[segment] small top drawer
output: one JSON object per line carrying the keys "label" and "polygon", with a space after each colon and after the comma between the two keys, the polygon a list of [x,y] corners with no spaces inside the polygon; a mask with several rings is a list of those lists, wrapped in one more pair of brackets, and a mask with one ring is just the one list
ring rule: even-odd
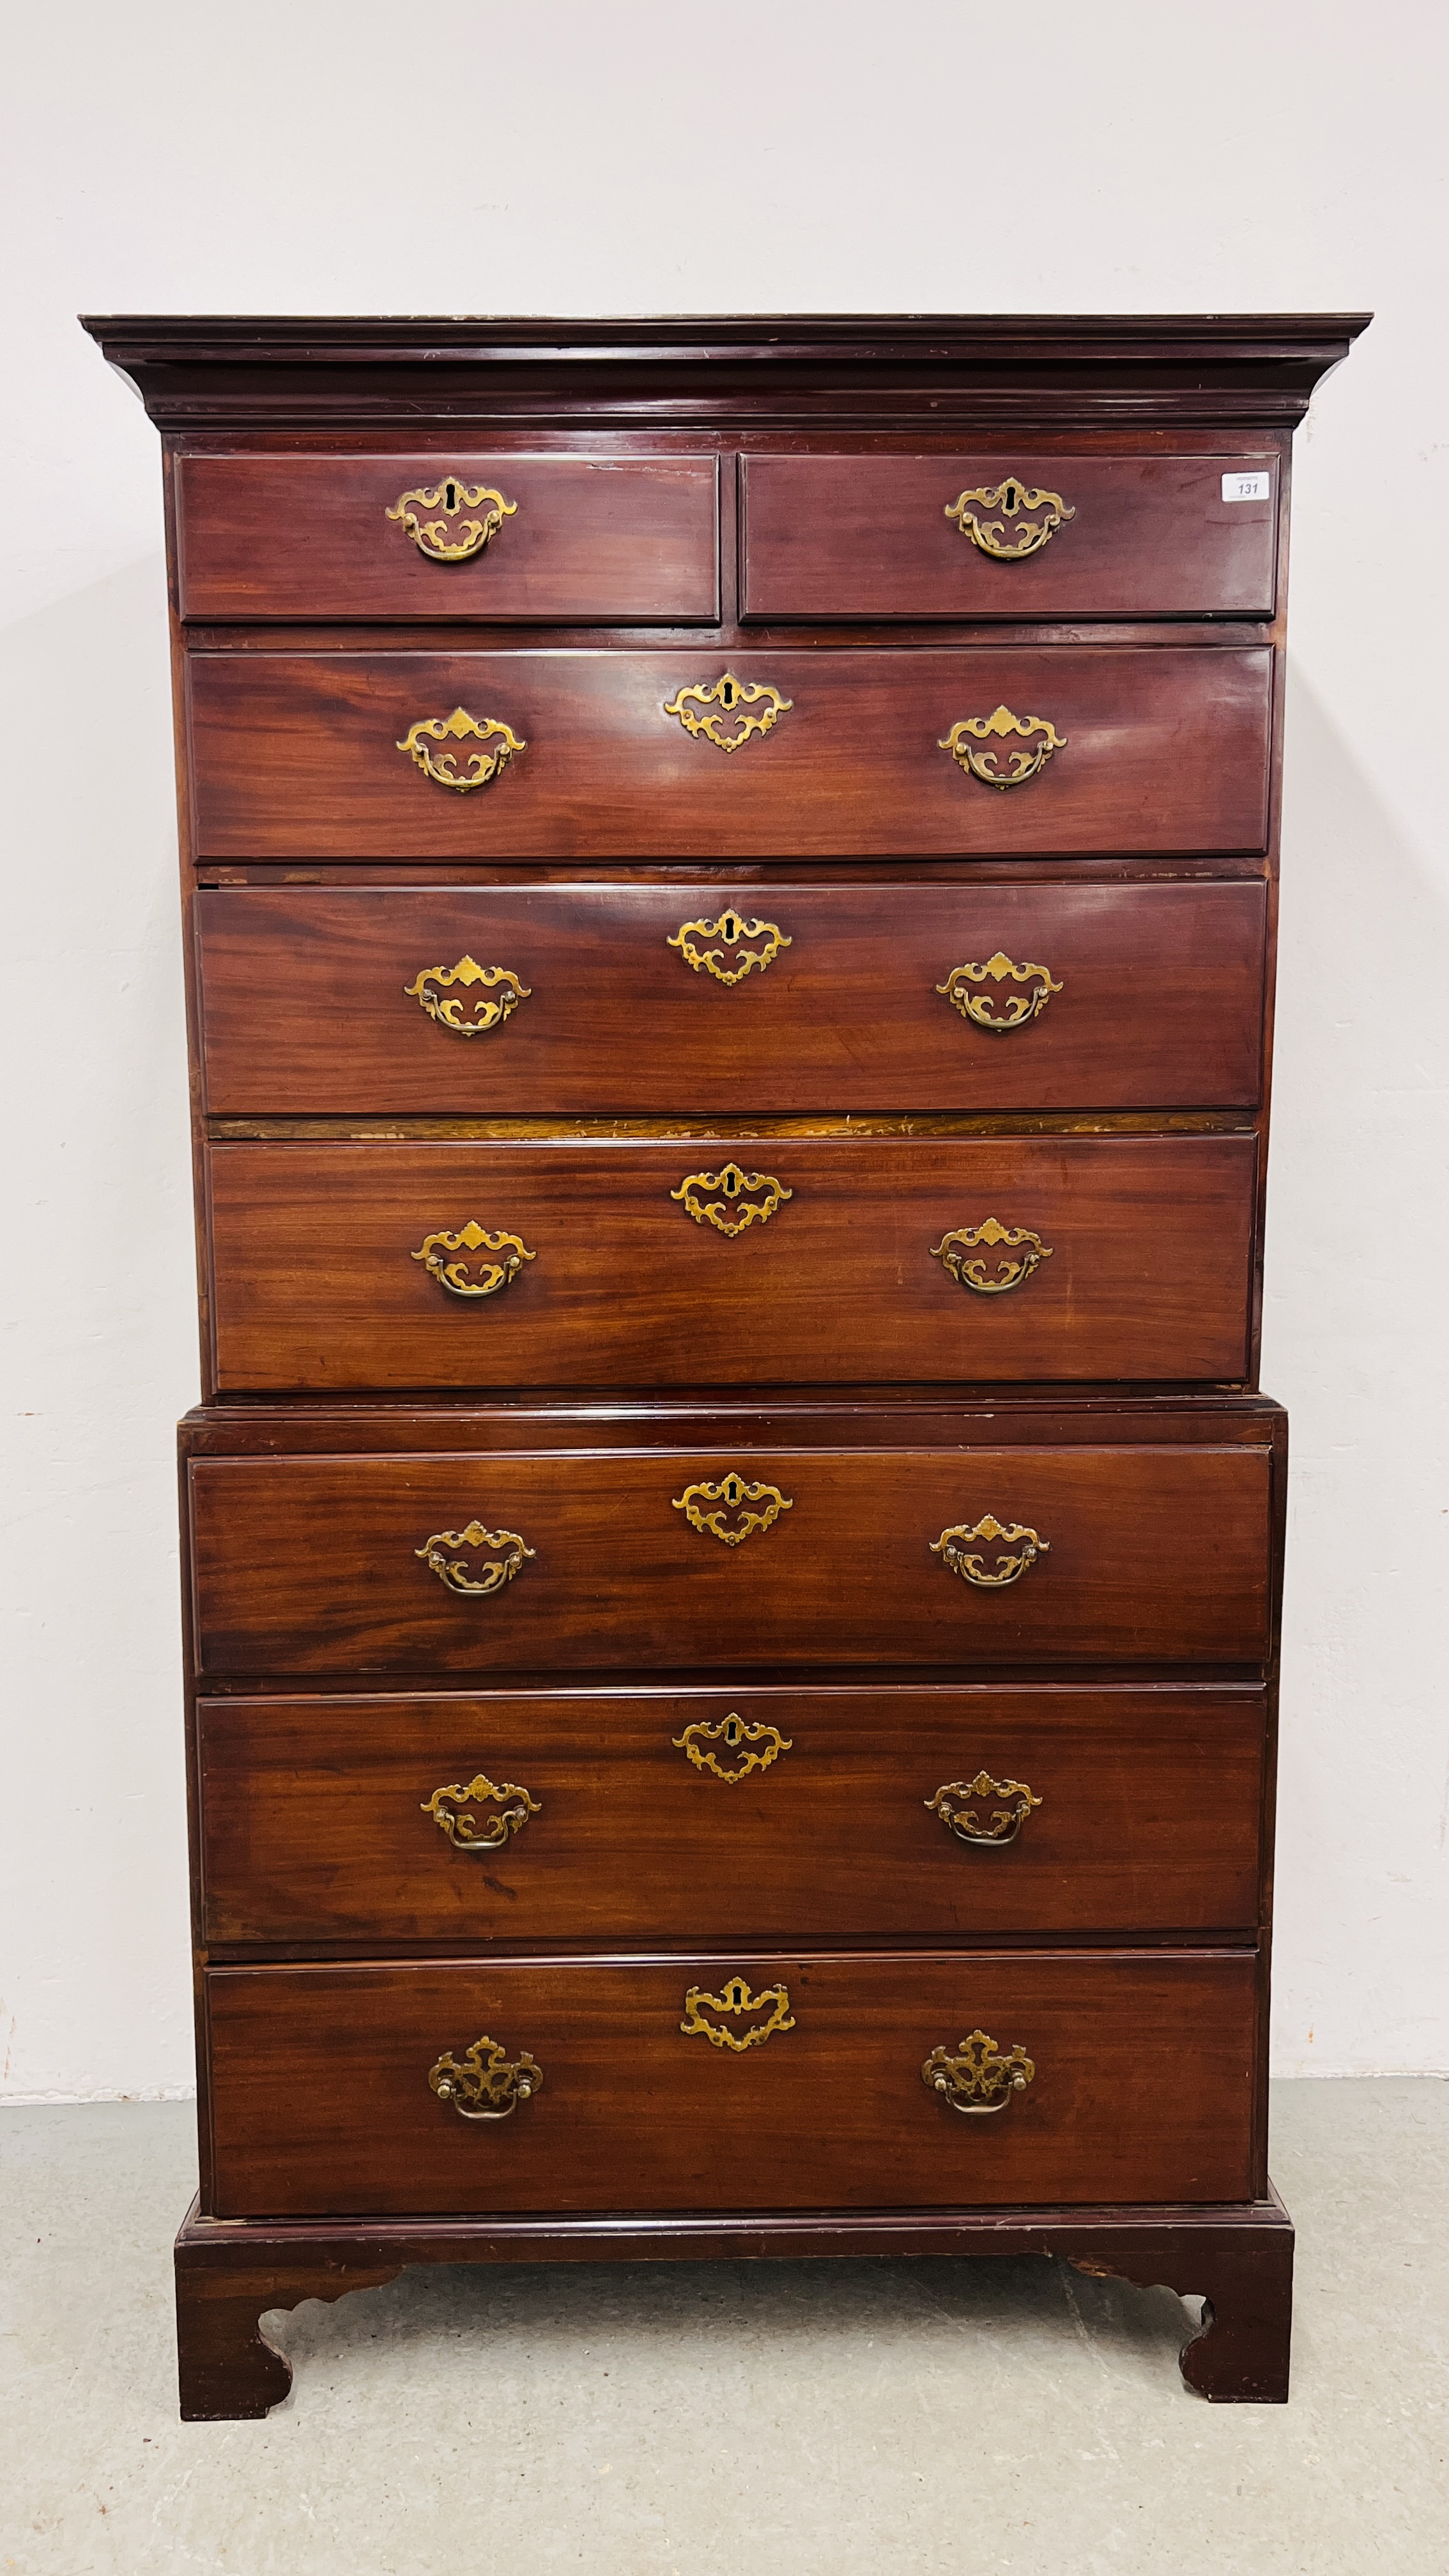
{"label": "small top drawer", "polygon": [[1275,589],[1277,459],[1273,456],[1174,456],[1034,455],[1015,452],[992,455],[752,455],[742,461],[742,616],[752,619],[1019,619],[1271,614]]}
{"label": "small top drawer", "polygon": [[717,460],[706,455],[635,458],[479,455],[449,452],[314,456],[189,455],[178,462],[176,547],[180,614],[189,620],[353,620],[709,623],[719,617]]}

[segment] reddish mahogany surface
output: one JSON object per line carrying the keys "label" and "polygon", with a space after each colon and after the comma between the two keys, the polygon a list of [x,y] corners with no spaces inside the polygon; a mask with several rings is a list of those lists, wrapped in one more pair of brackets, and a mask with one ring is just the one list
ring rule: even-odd
{"label": "reddish mahogany surface", "polygon": [[[714,457],[522,456],[480,452],[467,441],[450,451],[311,456],[192,455],[178,463],[178,565],[182,616],[195,620],[296,619],[505,620],[711,622],[719,616],[717,466]],[[409,489],[436,489],[449,474],[498,491],[516,506],[481,553],[459,564],[430,561],[388,512]],[[443,514],[412,504],[421,522]]]}
{"label": "reddish mahogany surface", "polygon": [[[1266,834],[1272,651],[1180,646],[866,651],[730,651],[704,642],[645,653],[601,650],[452,653],[193,653],[188,664],[195,853],[202,859],[558,859],[1261,851]],[[459,705],[477,720],[502,720],[529,746],[486,786],[462,794],[429,780],[399,746],[418,719],[444,719]],[[1004,702],[1019,719],[1045,718],[1066,741],[1037,776],[1003,792],[967,774],[941,745],[956,719],[989,717]],[[734,665],[739,681],[772,684],[791,704],[772,729],[731,752],[687,733],[663,708],[685,684],[712,685]],[[446,743],[466,775],[468,743]],[[1005,770],[1010,744],[991,740]]]}
{"label": "reddish mahogany surface", "polygon": [[[213,1969],[207,1981],[217,2216],[575,2210],[856,2208],[1063,2201],[1226,2201],[1250,2196],[1257,1967],[1252,1954],[905,1955],[700,1956],[610,1964],[573,1962]],[[429,2089],[429,2067],[485,2035],[542,2065],[543,2087],[505,2120],[469,2122]],[[954,2051],[979,2026],[1005,2051],[1022,2044],[1035,2066],[1034,2082],[997,2116],[957,2115],[922,2081],[921,2065],[937,2045]],[[737,2054],[680,2031],[689,1986],[717,1994],[731,1973],[747,1974],[752,1992],[783,1982],[795,2026]],[[708,2015],[738,2036],[759,2016]]]}
{"label": "reddish mahogany surface", "polygon": [[[417,889],[250,888],[203,891],[196,900],[208,1107],[212,1113],[548,1113],[1252,1106],[1259,1096],[1266,888],[1260,883],[948,885],[904,879],[895,887],[745,882]],[[467,958],[509,968],[529,990],[508,1019],[480,1037],[457,1036],[428,1017],[406,990],[425,966],[452,968]],[[1037,1018],[1005,1035],[977,1028],[938,990],[965,961],[983,965],[1000,952],[1016,965],[1043,964],[1061,987]],[[731,908],[788,939],[768,966],[727,987],[667,944],[693,922],[715,923]],[[726,967],[765,945],[765,933],[730,947],[705,934],[692,941]],[[1034,986],[1005,978],[980,985],[998,1019]],[[468,1019],[490,992],[477,984],[447,989]]]}
{"label": "reddish mahogany surface", "polygon": [[[344,1698],[208,1699],[200,1708],[205,1936],[214,1945],[379,1940],[474,1948],[480,1943],[1017,1934],[1256,1928],[1265,1710],[1262,1690],[953,1686]],[[517,1783],[540,1809],[502,1849],[458,1849],[425,1810],[437,1788],[468,1785],[482,1772],[500,1790]],[[998,1783],[1021,1781],[1039,1801],[1012,1843],[983,1848],[958,1841],[927,1805],[937,1791],[987,1772]],[[1012,1798],[958,1795],[986,1829]],[[729,1724],[770,1732],[737,1742],[690,1731]],[[470,1805],[481,1832],[516,1800]],[[693,1765],[687,1743],[726,1774]]]}
{"label": "reddish mahogany surface", "polygon": [[[197,1669],[204,1674],[579,1672],[614,1668],[734,1670],[798,1663],[992,1663],[1004,1669],[1080,1665],[1257,1667],[1268,1649],[1270,1453],[1267,1448],[1141,1447],[734,1451],[197,1461],[191,1469]],[[416,1555],[431,1538],[474,1522],[518,1534],[535,1553],[507,1588],[483,1598],[454,1593]],[[930,1551],[943,1530],[986,1516],[1035,1529],[1051,1550],[1006,1588],[976,1589]],[[793,1508],[734,1547],[693,1526],[675,1502],[693,1482],[717,1482],[732,1469],[789,1497]],[[489,1551],[460,1551],[480,1580]],[[981,1542],[989,1572],[1005,1543]]]}
{"label": "reddish mahogany surface", "polygon": [[[412,1145],[222,1144],[211,1151],[211,1230],[219,1386],[224,1390],[731,1383],[1242,1379],[1247,1366],[1256,1145],[1252,1137],[988,1140],[892,1137]],[[415,1257],[440,1229],[456,1233],[470,1222],[515,1235],[533,1256],[507,1286],[484,1297],[453,1294]],[[1035,1271],[998,1295],[963,1287],[933,1252],[951,1232],[993,1218],[1049,1247]],[[694,1182],[694,1199],[739,1224],[743,1207],[769,1205],[764,1185],[725,1196],[731,1171],[792,1192],[768,1218],[729,1238],[672,1196]],[[993,1283],[1030,1254],[1032,1246],[957,1247]],[[474,1281],[508,1253],[434,1251]]]}
{"label": "reddish mahogany surface", "polygon": [[[1276,453],[1120,456],[1033,449],[1026,442],[982,454],[750,455],[741,459],[742,613],[746,618],[1068,618],[1176,614],[1269,614],[1274,602],[1277,501]],[[997,491],[1007,475],[1059,497],[1072,512],[1034,554],[1015,562],[994,559],[945,515],[965,491]],[[973,504],[974,514],[1010,547],[1046,513]],[[1232,503],[1223,498],[1223,476],[1256,470],[1268,476],[1269,498]]]}

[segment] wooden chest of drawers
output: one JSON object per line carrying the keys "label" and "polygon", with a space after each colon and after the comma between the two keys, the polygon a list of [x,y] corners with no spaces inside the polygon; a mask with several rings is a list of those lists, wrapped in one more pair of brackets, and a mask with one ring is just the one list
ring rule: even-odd
{"label": "wooden chest of drawers", "polygon": [[170,536],[199,1219],[203,1400],[181,1431],[202,2184],[176,2245],[183,2413],[259,2416],[289,2385],[260,2313],[388,2278],[407,2262],[1034,2249],[1208,2299],[1182,2367],[1209,2397],[1286,2396],[1293,2231],[1268,2179],[1265,2075],[1285,1419],[1256,1391],[1291,429],[1362,322],[90,323],[164,432]]}

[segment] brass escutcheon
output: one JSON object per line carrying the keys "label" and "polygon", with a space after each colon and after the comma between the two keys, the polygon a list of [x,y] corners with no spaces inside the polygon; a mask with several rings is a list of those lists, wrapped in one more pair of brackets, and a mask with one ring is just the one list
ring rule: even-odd
{"label": "brass escutcheon", "polygon": [[[761,1722],[746,1723],[736,1713],[716,1722],[696,1721],[687,1727],[679,1738],[671,1739],[674,1748],[684,1750],[692,1766],[733,1785],[755,1772],[769,1768],[781,1753],[792,1749],[792,1739],[784,1738],[774,1726]],[[734,1768],[724,1768],[712,1748],[717,1742],[740,1757]]]}
{"label": "brass escutcheon", "polygon": [[[794,1193],[773,1175],[745,1172],[737,1163],[728,1162],[718,1172],[702,1172],[687,1176],[678,1188],[668,1193],[672,1201],[680,1203],[697,1224],[704,1222],[728,1238],[735,1238],[757,1221],[763,1226]],[[698,1195],[702,1191],[720,1191],[722,1197],[705,1201]],[[746,1198],[745,1193],[762,1193],[757,1199]]]}
{"label": "brass escutcheon", "polygon": [[[474,1519],[462,1531],[446,1531],[433,1536],[414,1552],[452,1592],[472,1596],[489,1596],[505,1588],[536,1553],[517,1534],[504,1530],[490,1531]],[[481,1581],[472,1578],[464,1558],[450,1556],[448,1551],[467,1547],[495,1549],[501,1553],[485,1563]]]}
{"label": "brass escutcheon", "polygon": [[[518,506],[490,486],[472,485],[455,475],[446,475],[434,486],[417,487],[404,493],[385,514],[388,521],[400,524],[427,560],[443,564],[464,562],[482,553],[507,516],[515,515]],[[425,521],[418,516],[420,510],[441,510],[442,517]],[[483,517],[463,515],[483,509]]]}
{"label": "brass escutcheon", "polygon": [[[762,974],[782,950],[794,944],[773,922],[748,918],[732,908],[726,908],[714,922],[701,920],[684,923],[665,943],[678,951],[696,974],[703,968],[712,979],[729,988],[740,983],[757,967]],[[701,950],[695,943],[697,939],[719,941],[720,945]],[[758,950],[741,946],[745,939],[762,940],[763,944]],[[736,962],[726,963],[726,956]]]}
{"label": "brass escutcheon", "polygon": [[[983,964],[968,961],[950,972],[947,981],[933,989],[974,1025],[992,1033],[1008,1033],[1029,1024],[1045,1010],[1051,995],[1065,989],[1044,966],[1029,963],[1019,966],[999,950]],[[969,989],[989,977],[999,985],[1003,979],[1036,986],[1032,992],[1004,995],[1001,1016],[996,1015],[992,996]]]}
{"label": "brass escutcheon", "polygon": [[[997,706],[990,717],[959,719],[937,746],[949,751],[957,762],[984,785],[1003,790],[1023,785],[1039,774],[1056,749],[1067,747],[1067,738],[1060,736],[1050,721],[1039,717],[1018,718],[1005,704]],[[1044,738],[1031,750],[1013,749],[1009,755],[1009,771],[1002,773],[994,748],[973,749],[973,743],[987,744],[1014,735],[1027,739],[1038,734]]]}
{"label": "brass escutcheon", "polygon": [[[752,1993],[746,1979],[738,1974],[727,1980],[720,1996],[691,1985],[684,1998],[686,2017],[679,2026],[682,2035],[702,2035],[716,2048],[740,2054],[768,2039],[776,2031],[789,2031],[797,2025],[789,2011],[789,1993],[784,1983],[765,1988],[757,1995]],[[714,2024],[702,2017],[704,2007],[736,2017],[768,2011],[769,2018],[752,2026],[739,2038],[725,2026]]]}
{"label": "brass escutcheon", "polygon": [[462,2117],[477,2120],[506,2118],[543,2087],[543,2070],[526,2049],[515,2062],[507,2060],[503,2045],[484,2035],[468,2047],[461,2063],[447,2052],[430,2069],[427,2082],[441,2101],[449,2102]]}
{"label": "brass escutcheon", "polygon": [[[481,1772],[466,1784],[452,1784],[438,1788],[421,1806],[421,1812],[430,1815],[453,1846],[465,1852],[497,1851],[525,1826],[530,1816],[541,1813],[541,1806],[520,1785],[507,1783],[497,1786]],[[481,1822],[467,1810],[486,1801],[500,1807],[500,1814]]]}
{"label": "brass escutcheon", "polygon": [[[507,1020],[521,999],[530,997],[531,988],[524,987],[515,973],[507,968],[481,966],[467,954],[452,968],[438,966],[421,970],[413,983],[403,989],[405,996],[417,999],[423,1011],[440,1026],[466,1037],[486,1033]],[[462,1017],[463,1003],[460,997],[442,998],[455,983],[467,987],[480,985],[486,989],[474,1001],[472,1018]],[[497,999],[486,998],[489,991],[497,988]]]}
{"label": "brass escutcheon", "polygon": [[[1049,1552],[1050,1543],[1034,1530],[1018,1524],[1002,1524],[989,1513],[974,1526],[956,1525],[943,1531],[937,1541],[930,1543],[930,1552],[939,1554],[947,1566],[964,1580],[979,1588],[1003,1588],[1015,1582],[1034,1564],[1039,1554]],[[1005,1547],[1016,1552],[998,1554],[995,1572],[987,1572],[983,1558],[971,1552],[972,1541],[1003,1542]]]}
{"label": "brass escutcheon", "polygon": [[[698,1531],[712,1535],[731,1548],[741,1545],[756,1531],[768,1531],[783,1513],[793,1509],[793,1501],[772,1484],[747,1481],[733,1470],[717,1482],[690,1483],[681,1496],[672,1500],[672,1507],[685,1512],[689,1524]],[[731,1528],[725,1526],[725,1512],[738,1514],[737,1524]],[[743,1508],[759,1502],[766,1507],[760,1512]],[[715,1507],[705,1512],[701,1507],[704,1503]]]}
{"label": "brass escutcheon", "polygon": [[[488,1297],[506,1288],[524,1264],[537,1258],[518,1235],[504,1231],[489,1232],[472,1220],[456,1231],[430,1233],[410,1259],[423,1263],[428,1273],[448,1292],[459,1297]],[[502,1260],[477,1264],[478,1277],[471,1276],[474,1265],[470,1259],[447,1256],[472,1255],[481,1250],[503,1255]]]}
{"label": "brass escutcheon", "polygon": [[[972,1781],[945,1783],[924,1805],[937,1816],[958,1841],[976,1847],[1000,1849],[1014,1842],[1030,1812],[1044,1803],[1023,1783],[1013,1780],[998,1781],[982,1769]],[[989,1799],[1007,1802],[990,1810],[989,1821],[983,1826],[976,1810],[957,1801]]]}
{"label": "brass escutcheon", "polygon": [[1014,2093],[1022,2092],[1034,2079],[1035,2065],[1019,2043],[1003,2056],[992,2038],[979,2028],[959,2043],[958,2053],[952,2056],[943,2045],[935,2048],[921,2066],[922,2081],[945,2100],[954,2111],[977,2115],[996,2113],[1006,2109]]}
{"label": "brass escutcheon", "polygon": [[[793,704],[769,684],[739,681],[733,673],[727,672],[711,686],[703,683],[682,686],[664,706],[664,714],[675,717],[692,737],[705,739],[726,752],[732,752],[754,737],[765,735]],[[721,713],[736,718],[737,731],[727,736],[719,730]],[[762,706],[765,711],[757,714],[746,710]]]}
{"label": "brass escutcheon", "polygon": [[[996,486],[966,490],[943,512],[976,547],[997,561],[1021,561],[1041,550],[1064,521],[1073,519],[1077,512],[1054,492],[1032,488],[1010,474]],[[1018,520],[1022,512],[1046,514],[1039,521],[1023,520],[1008,542],[1007,523]],[[982,515],[987,512],[1000,512],[1000,516],[991,520]]]}
{"label": "brass escutcheon", "polygon": [[[421,719],[412,724],[396,749],[407,753],[429,780],[463,794],[485,786],[503,770],[512,757],[528,747],[505,722],[489,718],[477,719],[459,706],[446,719]],[[449,749],[434,755],[428,744],[470,739],[485,745],[496,741],[496,750],[481,749],[469,756],[467,774],[458,774],[455,754]]]}
{"label": "brass escutcheon", "polygon": [[[931,1257],[941,1259],[946,1270],[961,1286],[981,1295],[1001,1295],[1026,1281],[1043,1260],[1053,1257],[1052,1248],[1045,1245],[1040,1236],[1028,1229],[1003,1226],[992,1216],[977,1226],[955,1229],[944,1234],[941,1243],[930,1249]],[[998,1259],[996,1277],[988,1277],[986,1261],[966,1257],[979,1246],[1021,1251],[1020,1260]]]}

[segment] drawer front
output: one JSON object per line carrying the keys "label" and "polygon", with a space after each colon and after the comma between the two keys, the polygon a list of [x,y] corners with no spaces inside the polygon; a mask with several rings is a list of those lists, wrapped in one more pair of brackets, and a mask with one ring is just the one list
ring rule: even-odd
{"label": "drawer front", "polygon": [[[1185,456],[989,455],[753,455],[742,461],[743,613],[747,618],[1078,618],[1143,615],[1270,614],[1275,600],[1277,456]],[[1228,499],[1248,475],[1262,484],[1262,497]]]}
{"label": "drawer front", "polygon": [[1158,1139],[664,1139],[567,1145],[229,1144],[210,1154],[216,1360],[222,1389],[286,1390],[963,1381],[1232,1381],[1247,1370],[1256,1145],[1247,1136]]}
{"label": "drawer front", "polygon": [[192,620],[289,620],[713,622],[719,617],[717,465],[712,455],[636,459],[473,454],[451,451],[340,456],[188,455],[177,466],[177,548],[181,614]]}
{"label": "drawer front", "polygon": [[[729,712],[679,695],[689,685],[712,690],[728,675],[715,653],[193,654],[188,665],[196,852],[204,859],[556,859],[1262,851],[1266,844],[1272,654],[1267,647],[946,651],[767,653],[742,655],[735,683],[775,693]],[[1028,731],[959,736],[960,759],[944,746],[960,724],[989,726],[999,707]],[[996,788],[961,763],[968,758],[1017,784]],[[720,742],[687,726],[715,724]],[[457,710],[465,731],[443,733]]]}
{"label": "drawer front", "polygon": [[213,1699],[200,1706],[204,1934],[210,1944],[354,1941],[448,1944],[666,1941],[1253,1929],[1257,1922],[1264,1718],[1262,1691],[993,1687],[323,1699]]}
{"label": "drawer front", "polygon": [[1254,1106],[1259,1098],[1266,896],[1262,883],[948,888],[917,882],[889,888],[701,884],[405,891],[217,889],[197,897],[207,1105],[212,1114],[428,1113],[551,1114],[835,1110]]}
{"label": "drawer front", "polygon": [[[586,1962],[212,1970],[207,1978],[217,2215],[822,2208],[1240,2200],[1250,2197],[1257,1960],[1248,1954],[919,1955],[706,1957],[605,1965]],[[510,2068],[529,2056],[542,2081],[502,2117],[467,2117],[428,2080],[469,2082],[468,2049],[492,2041]],[[958,2113],[921,2075],[934,2050],[983,2061],[978,2083],[1003,2086],[1004,2109]],[[1008,2091],[1000,2066],[1020,2049],[1032,2079]],[[706,2034],[765,2032],[733,2049]]]}
{"label": "drawer front", "polygon": [[[782,1664],[976,1664],[1017,1671],[1096,1663],[1142,1670],[1258,1668],[1267,1652],[1271,1550],[1269,1450],[1143,1447],[800,1450],[204,1460],[191,1466],[195,1646],[202,1675],[570,1672],[622,1668],[743,1671]],[[969,1558],[989,1582],[953,1569]]]}

